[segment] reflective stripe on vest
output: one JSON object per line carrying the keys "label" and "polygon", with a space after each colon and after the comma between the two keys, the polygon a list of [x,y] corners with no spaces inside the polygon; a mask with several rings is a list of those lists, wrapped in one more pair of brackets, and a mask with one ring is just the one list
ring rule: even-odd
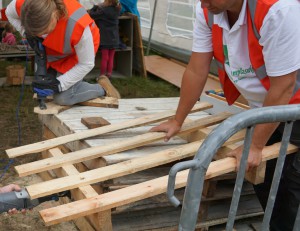
{"label": "reflective stripe on vest", "polygon": [[[256,6],[257,4],[257,0],[250,0],[252,1],[247,1],[251,17],[252,27],[253,27],[253,31],[257,40],[259,40],[261,36],[259,34],[254,22],[254,18]],[[264,64],[257,68],[255,68],[253,67],[255,73],[257,77],[261,80],[267,77],[267,73],[266,69],[265,64]],[[208,10],[208,20],[207,24],[211,30],[214,23],[214,15],[210,12]],[[219,61],[217,64],[219,68],[220,68],[224,70],[223,64],[221,66]]]}
{"label": "reflective stripe on vest", "polygon": [[47,55],[47,58],[48,62],[53,62],[64,58],[73,53],[72,51],[71,44],[71,37],[75,27],[77,21],[86,14],[86,11],[83,7],[79,8],[69,17],[66,28],[64,38],[64,40],[63,55],[54,55],[56,56],[51,55]]}
{"label": "reflective stripe on vest", "polygon": [[[260,79],[261,83],[265,88],[268,92],[270,85],[270,79],[267,75],[265,64],[263,59],[262,48],[258,42],[260,38],[259,31],[262,25],[265,16],[268,12],[271,6],[279,0],[247,0],[247,14],[248,36],[248,41],[249,55],[250,61],[255,72],[258,79]],[[206,8],[203,8],[204,14],[207,24],[212,31],[213,36],[212,36],[214,56],[218,69],[219,77],[221,85],[224,91],[225,96],[228,103],[231,104],[236,100],[240,93],[228,77],[225,71],[224,65],[225,59],[222,47],[223,46],[222,37],[222,29],[218,25],[214,24],[214,15],[209,12]],[[300,71],[298,71],[298,75],[294,90],[293,91],[294,94],[289,103],[300,103]],[[259,4],[259,10],[256,9]]]}

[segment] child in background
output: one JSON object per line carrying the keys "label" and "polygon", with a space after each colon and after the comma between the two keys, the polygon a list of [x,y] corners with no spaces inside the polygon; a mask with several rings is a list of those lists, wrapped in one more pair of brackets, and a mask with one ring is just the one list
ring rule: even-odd
{"label": "child in background", "polygon": [[13,35],[14,30],[13,26],[11,24],[7,22],[5,25],[4,30],[2,33],[2,43],[4,43],[10,45],[16,45],[16,38],[14,34]]}
{"label": "child in background", "polygon": [[94,6],[89,12],[90,15],[95,21],[100,30],[100,49],[102,56],[100,70],[101,68],[101,75],[105,75],[110,78],[112,74],[113,66],[114,62],[115,48],[119,48],[119,29],[118,27],[119,23],[119,19],[118,19],[121,8],[118,0],[105,0],[104,2]]}

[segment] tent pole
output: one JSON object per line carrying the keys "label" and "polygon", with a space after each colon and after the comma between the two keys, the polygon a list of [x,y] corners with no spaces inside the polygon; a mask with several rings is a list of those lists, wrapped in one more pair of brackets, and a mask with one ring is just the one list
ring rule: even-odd
{"label": "tent pole", "polygon": [[149,55],[150,48],[151,42],[151,40],[153,28],[155,16],[157,3],[157,0],[155,0],[154,7],[154,9],[151,22],[150,34],[149,35],[147,49],[146,55]]}

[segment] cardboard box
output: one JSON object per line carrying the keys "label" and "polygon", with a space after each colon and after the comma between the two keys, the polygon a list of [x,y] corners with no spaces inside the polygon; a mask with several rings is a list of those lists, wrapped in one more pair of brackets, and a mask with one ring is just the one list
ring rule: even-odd
{"label": "cardboard box", "polygon": [[9,84],[14,85],[20,85],[24,82],[23,81],[25,74],[25,67],[21,65],[11,65],[7,67],[6,68],[6,72],[7,78],[6,82]]}

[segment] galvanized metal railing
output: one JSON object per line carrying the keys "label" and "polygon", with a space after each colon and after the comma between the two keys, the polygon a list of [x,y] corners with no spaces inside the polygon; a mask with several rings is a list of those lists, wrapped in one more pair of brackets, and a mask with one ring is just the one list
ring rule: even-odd
{"label": "galvanized metal railing", "polygon": [[[237,176],[225,231],[232,231],[242,188],[253,131],[255,124],[279,122],[285,122],[285,126],[279,155],[270,192],[268,201],[261,229],[262,231],[269,230],[269,224],[282,171],[294,120],[300,120],[300,105],[286,105],[284,106],[276,106],[253,109],[240,113],[229,118],[223,122],[211,132],[202,144],[193,160],[182,162],[174,165],[170,171],[167,194],[171,202],[176,206],[180,205],[180,201],[174,196],[175,180],[177,172],[187,169],[190,169],[188,177],[180,219],[179,226],[179,231],[190,231],[195,230],[201,198],[206,171],[215,154],[219,149],[232,135],[241,130],[247,128],[244,143],[244,148],[239,169]],[[300,231],[300,210],[299,208],[294,227],[294,231]]]}

